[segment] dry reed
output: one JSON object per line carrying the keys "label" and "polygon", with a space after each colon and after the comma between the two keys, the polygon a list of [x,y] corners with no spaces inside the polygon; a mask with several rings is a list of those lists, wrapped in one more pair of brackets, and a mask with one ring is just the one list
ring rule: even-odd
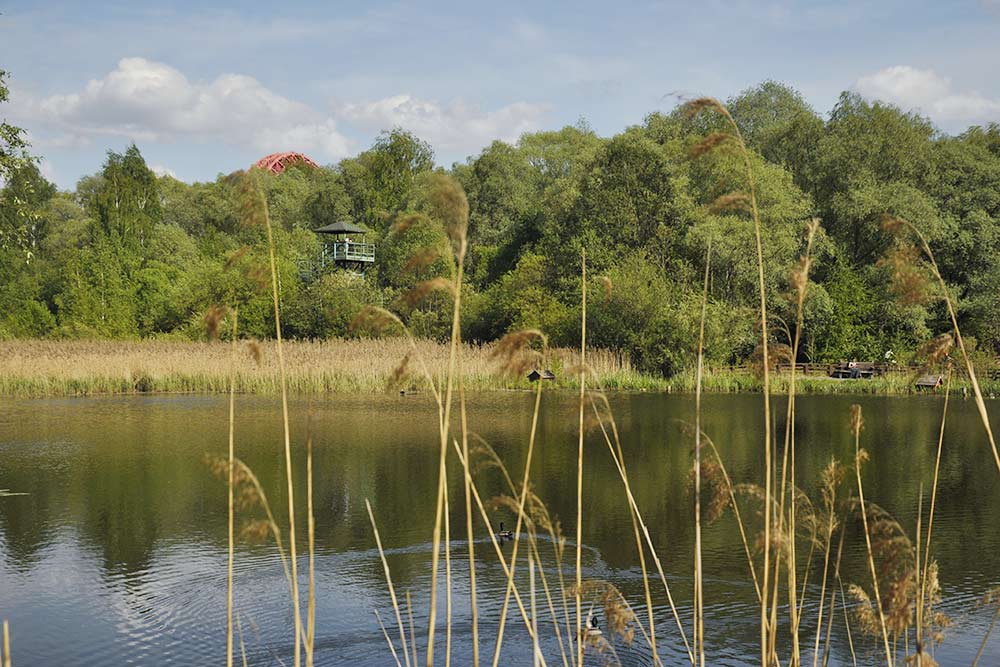
{"label": "dry reed", "polygon": [[[386,580],[396,618],[401,644],[401,651],[404,656],[407,667],[416,667],[410,660],[407,637],[403,622],[399,604],[393,584],[390,569],[382,547],[380,536],[370,502],[367,498],[365,501],[366,506]],[[415,649],[414,649],[414,664],[416,660]]]}
{"label": "dry reed", "polygon": [[706,251],[703,294],[699,330],[697,362],[697,378],[695,398],[695,459],[694,510],[695,532],[694,565],[694,604],[695,608],[694,641],[694,656],[701,666],[705,666],[704,629],[704,596],[703,589],[701,515],[701,471],[702,467],[701,454],[701,416],[702,375],[703,371],[705,327],[709,286],[711,259],[711,240],[709,240]]}
{"label": "dry reed", "polygon": [[[158,340],[134,341],[75,341],[29,340],[21,341],[0,341],[0,396],[92,395],[149,392],[182,393],[192,392],[228,394],[234,369],[236,393],[275,395],[281,392],[275,341],[239,341],[239,346],[247,352],[232,361],[228,346],[220,343]],[[428,378],[446,374],[451,346],[430,340],[393,337],[377,339],[333,339],[325,341],[283,341],[288,391],[297,394],[356,393],[384,393],[388,385],[403,390],[431,390]],[[515,377],[498,373],[497,344],[461,344],[462,369],[461,380],[466,390],[527,389],[533,386],[523,376]],[[608,386],[622,388],[665,388],[668,383],[637,372],[623,353],[602,349],[587,350],[588,363]],[[412,363],[425,362],[427,371],[394,384],[393,377],[406,353],[412,353]],[[560,372],[559,359],[568,355],[567,349],[553,350],[556,387],[575,388],[578,379],[573,374]]]}
{"label": "dry reed", "polygon": [[9,623],[5,619],[2,624],[2,652],[0,652],[0,662],[2,662],[3,667],[11,667],[12,663],[10,645]]}
{"label": "dry reed", "polygon": [[[890,232],[894,232],[904,229],[908,230],[919,241],[919,249],[925,256],[929,264],[930,270],[940,290],[940,296],[946,305],[957,343],[966,366],[966,371],[972,387],[976,405],[987,436],[998,472],[1000,474],[1000,457],[985,404],[982,391],[972,362],[965,345],[959,326],[955,307],[949,295],[949,290],[938,268],[935,257],[926,237],[911,223],[903,219],[890,216],[886,216],[883,222],[883,227]],[[907,272],[905,276],[911,275]]]}
{"label": "dry reed", "polygon": [[235,507],[234,502],[235,472],[235,362],[237,355],[238,312],[234,310],[232,329],[232,369],[230,373],[230,384],[228,424],[228,467],[227,490],[228,494],[227,503],[228,508],[227,565],[227,634],[226,663],[227,667],[233,667],[233,593],[234,564],[235,554]]}
{"label": "dry reed", "polygon": [[[722,116],[731,131],[727,138],[734,139],[743,160],[751,214],[753,222],[757,260],[761,334],[761,346],[763,377],[763,402],[766,499],[772,497],[772,477],[770,389],[768,343],[768,324],[760,214],[757,199],[755,176],[752,168],[750,154],[738,125],[726,107],[715,98],[703,97],[689,102],[686,106],[686,113],[692,117],[704,110],[710,110]],[[761,588],[760,620],[761,660],[762,667],[768,667],[770,658],[768,628],[768,580],[770,565],[770,554],[771,502],[765,502],[765,529],[763,575],[763,584]],[[702,140],[694,149],[691,156],[695,157],[726,143],[717,133]]]}
{"label": "dry reed", "polygon": [[[579,396],[579,427],[577,473],[577,487],[575,573],[575,584],[576,620],[577,634],[582,629],[581,586],[582,526],[583,517],[582,511],[584,451],[584,426],[586,367],[586,252],[584,248],[581,252],[581,275],[582,303]],[[577,661],[579,667],[583,667],[583,642],[578,640]]]}
{"label": "dry reed", "polygon": [[860,406],[855,404],[851,408],[851,427],[855,442],[855,471],[858,488],[859,507],[863,522],[868,561],[875,597],[876,607],[878,614],[879,625],[884,643],[887,665],[892,667],[892,653],[889,646],[887,626],[879,585],[878,575],[876,569],[872,545],[871,530],[868,519],[868,507],[865,502],[861,477],[861,466],[863,461],[867,459],[867,453],[860,448],[860,434],[863,427],[862,411]]}

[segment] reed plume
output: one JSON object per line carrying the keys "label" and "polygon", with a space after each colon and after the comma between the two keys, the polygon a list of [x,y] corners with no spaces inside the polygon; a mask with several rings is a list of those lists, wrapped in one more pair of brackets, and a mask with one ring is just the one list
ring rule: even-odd
{"label": "reed plume", "polygon": [[[758,277],[763,387],[764,448],[765,458],[765,492],[768,499],[772,496],[772,476],[770,388],[768,348],[768,323],[761,226],[756,190],[756,183],[749,152],[740,129],[727,108],[719,101],[709,97],[702,97],[688,102],[682,110],[690,118],[705,110],[710,110],[720,115],[728,125],[732,137],[743,160],[756,246]],[[762,594],[760,608],[760,654],[762,667],[769,667],[770,663],[768,628],[770,548],[766,546],[764,553]],[[724,143],[724,139],[711,134],[691,151],[694,156],[700,155]],[[770,544],[771,503],[765,501],[765,546]]]}

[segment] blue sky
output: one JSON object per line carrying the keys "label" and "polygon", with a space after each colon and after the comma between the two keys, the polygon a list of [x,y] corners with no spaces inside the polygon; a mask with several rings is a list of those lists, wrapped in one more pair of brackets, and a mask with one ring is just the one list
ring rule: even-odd
{"label": "blue sky", "polygon": [[284,2],[268,4],[206,2],[6,2],[0,10],[0,68],[10,71],[11,101],[0,114],[29,131],[45,173],[61,187],[70,189],[79,177],[98,171],[108,149],[121,150],[134,139],[151,165],[187,181],[205,180],[246,166],[269,152],[297,149],[326,164],[368,147],[381,129],[404,126],[432,143],[440,165],[463,160],[496,138],[513,141],[525,131],[557,128],[584,119],[605,136],[642,121],[647,112],[672,109],[679,98],[706,94],[726,98],[769,77],[795,87],[822,114],[828,113],[842,90],[852,90],[927,114],[943,132],[959,132],[969,125],[1000,120],[1000,0],[793,2],[789,0],[610,3],[573,2],[401,3]]}

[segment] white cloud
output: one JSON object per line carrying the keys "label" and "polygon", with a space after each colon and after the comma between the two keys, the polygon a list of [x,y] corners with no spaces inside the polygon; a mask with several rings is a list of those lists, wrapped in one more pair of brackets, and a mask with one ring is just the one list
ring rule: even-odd
{"label": "white cloud", "polygon": [[219,140],[236,145],[248,145],[261,152],[296,150],[313,153],[328,159],[336,159],[349,154],[350,141],[337,130],[335,120],[318,112],[309,106],[274,93],[252,77],[236,74],[224,74],[207,83],[189,81],[185,75],[169,65],[140,58],[123,58],[113,71],[101,78],[89,81],[81,91],[23,101],[21,112],[36,125],[44,126],[55,137],[49,141],[64,145],[84,142],[96,135],[115,135],[141,141],[169,142],[184,139]]}
{"label": "white cloud", "polygon": [[159,177],[168,176],[171,178],[179,180],[175,171],[167,167],[160,165],[153,165],[149,167],[151,171]]}
{"label": "white cloud", "polygon": [[488,112],[458,99],[444,105],[436,101],[424,100],[408,94],[401,94],[374,101],[357,104],[342,104],[337,106],[337,116],[369,130],[386,129],[397,126],[407,129],[428,142],[436,149],[446,152],[474,152],[496,139],[513,142],[526,132],[537,129],[540,119],[548,110],[548,106],[518,102]]}
{"label": "white cloud", "polygon": [[251,76],[227,73],[207,82],[192,81],[173,66],[141,58],[123,58],[112,72],[88,82],[78,91],[41,97],[18,95],[16,113],[33,127],[36,146],[48,148],[73,148],[85,146],[104,136],[117,136],[141,142],[221,141],[237,146],[249,146],[261,154],[291,150],[304,152],[318,159],[335,160],[350,154],[356,148],[337,126],[342,120],[363,131],[377,131],[399,126],[412,131],[443,153],[473,153],[496,138],[515,142],[524,132],[536,129],[548,107],[520,102],[489,111],[459,100],[444,104],[403,94],[363,103],[343,103],[326,112],[273,92]]}
{"label": "white cloud", "polygon": [[960,129],[967,125],[1000,120],[1000,99],[987,97],[976,91],[956,91],[950,79],[928,69],[920,69],[908,66],[892,66],[861,78],[855,83],[855,89],[866,98],[886,101],[908,110],[915,109],[950,128]]}

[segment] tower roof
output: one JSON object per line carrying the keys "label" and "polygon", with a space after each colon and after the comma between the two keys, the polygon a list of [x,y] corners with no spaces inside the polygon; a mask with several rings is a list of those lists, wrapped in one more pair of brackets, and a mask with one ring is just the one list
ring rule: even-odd
{"label": "tower roof", "polygon": [[365,234],[369,231],[365,228],[348,222],[338,221],[313,230],[315,233],[322,234]]}

